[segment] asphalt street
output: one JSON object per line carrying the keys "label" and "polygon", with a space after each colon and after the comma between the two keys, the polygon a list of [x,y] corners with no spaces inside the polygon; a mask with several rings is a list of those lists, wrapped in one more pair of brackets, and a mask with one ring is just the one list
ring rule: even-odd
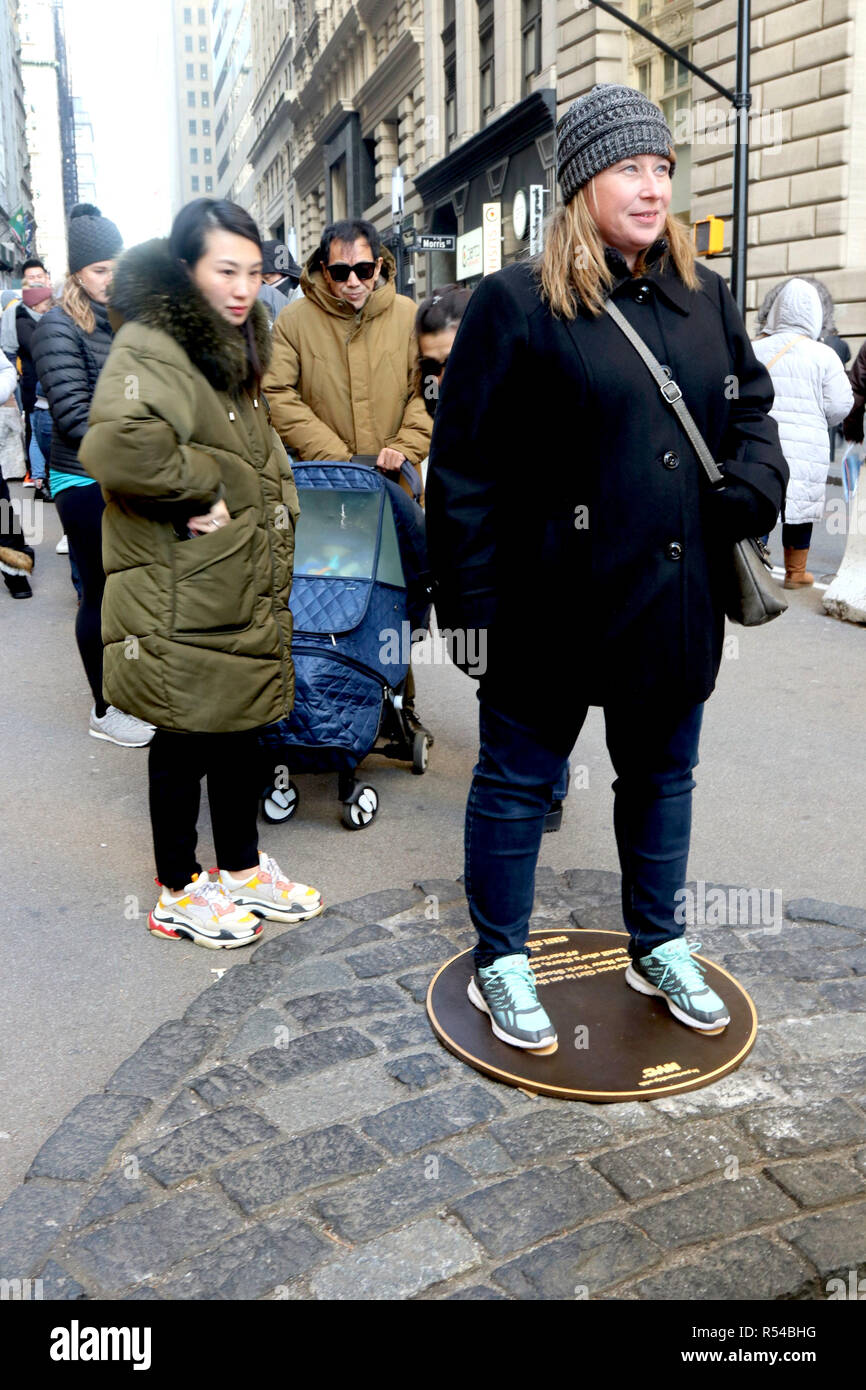
{"label": "asphalt street", "polygon": [[[0,775],[4,794],[0,838],[6,897],[0,910],[0,1201],[21,1181],[35,1152],[75,1103],[97,1089],[161,1022],[178,1016],[221,969],[235,967],[242,952],[216,953],[151,937],[144,924],[156,892],[146,809],[146,752],[118,748],[87,736],[89,697],[74,640],[75,599],[66,558],[54,552],[60,528],[53,508],[47,506],[31,601],[15,603],[0,589],[2,680]],[[707,706],[695,804],[690,873],[697,878],[780,890],[785,900],[804,895],[866,906],[863,842],[866,630],[825,616],[817,589],[792,595],[789,613],[763,630],[731,629],[716,693]],[[297,818],[285,827],[263,827],[262,842],[292,876],[319,886],[328,905],[420,878],[455,877],[462,869],[462,815],[476,748],[475,686],[450,665],[416,665],[417,709],[437,735],[427,775],[415,778],[406,767],[371,758],[364,772],[379,791],[382,809],[370,829],[352,834],[340,826],[333,778],[301,778],[302,803]],[[570,866],[618,869],[611,823],[611,781],[601,711],[592,710],[571,762],[581,769],[560,834],[545,837],[540,862],[559,872]],[[561,670],[569,654],[535,650],[515,637],[515,658],[549,684],[551,701],[569,698]],[[817,527],[811,565],[819,579],[833,575],[845,537]],[[202,863],[213,863],[206,812],[201,831]],[[772,548],[781,559],[778,530]]]}

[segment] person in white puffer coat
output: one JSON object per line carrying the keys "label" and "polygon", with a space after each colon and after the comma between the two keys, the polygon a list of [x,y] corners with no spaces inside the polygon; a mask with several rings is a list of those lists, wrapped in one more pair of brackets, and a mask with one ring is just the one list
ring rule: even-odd
{"label": "person in white puffer coat", "polygon": [[785,588],[791,589],[813,584],[814,576],[805,570],[814,524],[824,516],[826,481],[830,462],[828,428],[841,423],[853,406],[853,392],[836,351],[818,340],[822,332],[823,312],[820,297],[813,285],[794,277],[785,284],[770,307],[763,334],[753,342],[754,352],[770,373],[776,397],[770,414],[777,421],[782,449],[791,472],[783,512],[783,542],[785,558]]}

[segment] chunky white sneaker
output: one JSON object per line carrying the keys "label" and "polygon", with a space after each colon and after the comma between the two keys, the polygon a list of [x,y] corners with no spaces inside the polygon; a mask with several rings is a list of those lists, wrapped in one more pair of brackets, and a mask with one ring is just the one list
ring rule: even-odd
{"label": "chunky white sneaker", "polygon": [[152,933],[168,939],[185,938],[210,949],[235,948],[255,943],[261,935],[263,927],[259,919],[233,902],[219,882],[211,881],[208,874],[195,875],[182,894],[175,896],[163,886],[156,906],[149,915],[147,925]]}
{"label": "chunky white sneaker", "polygon": [[64,533],[56,545],[55,550],[57,554],[68,554],[69,552],[68,536]]}
{"label": "chunky white sneaker", "polygon": [[237,880],[225,871],[220,872],[221,883],[235,903],[268,920],[292,923],[303,921],[318,915],[323,909],[324,904],[318,891],[307,885],[290,880],[271,857],[261,851],[259,855],[259,869],[248,880]]}
{"label": "chunky white sneaker", "polygon": [[94,704],[91,710],[89,724],[89,732],[91,736],[111,742],[120,746],[135,747],[147,746],[152,740],[155,730],[155,726],[123,712],[110,704],[102,718],[97,717]]}

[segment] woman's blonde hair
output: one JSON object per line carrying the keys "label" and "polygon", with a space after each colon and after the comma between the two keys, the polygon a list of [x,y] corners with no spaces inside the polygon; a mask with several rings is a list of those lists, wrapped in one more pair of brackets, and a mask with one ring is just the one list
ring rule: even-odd
{"label": "woman's blonde hair", "polygon": [[64,284],[60,300],[61,306],[83,332],[91,334],[95,331],[96,321],[89,296],[79,282],[75,275],[69,273]]}
{"label": "woman's blonde hair", "polygon": [[[544,247],[536,263],[543,296],[555,316],[573,320],[581,303],[595,316],[602,312],[605,290],[610,288],[613,278],[604,258],[604,245],[591,209],[590,192],[593,185],[592,181],[578,190],[569,203],[556,209],[545,231]],[[699,282],[695,268],[695,256],[688,230],[676,217],[668,212],[662,234],[669,244],[660,264],[672,261],[681,279],[689,289],[698,289]],[[644,253],[639,253],[632,274],[639,277],[645,270]]]}

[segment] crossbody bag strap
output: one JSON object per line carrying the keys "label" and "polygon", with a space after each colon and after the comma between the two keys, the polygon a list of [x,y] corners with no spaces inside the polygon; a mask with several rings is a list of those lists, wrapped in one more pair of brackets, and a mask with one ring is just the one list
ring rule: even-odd
{"label": "crossbody bag strap", "polygon": [[801,334],[796,336],[791,340],[770,359],[765,365],[767,372],[798,342],[805,339],[807,335]]}
{"label": "crossbody bag strap", "polygon": [[685,431],[712,485],[716,487],[724,481],[724,475],[717,466],[698,428],[685,404],[678,384],[667,374],[640,335],[626,319],[616,304],[609,299],[605,303],[606,311],[640,356],[657,384],[666,403],[672,407]]}

